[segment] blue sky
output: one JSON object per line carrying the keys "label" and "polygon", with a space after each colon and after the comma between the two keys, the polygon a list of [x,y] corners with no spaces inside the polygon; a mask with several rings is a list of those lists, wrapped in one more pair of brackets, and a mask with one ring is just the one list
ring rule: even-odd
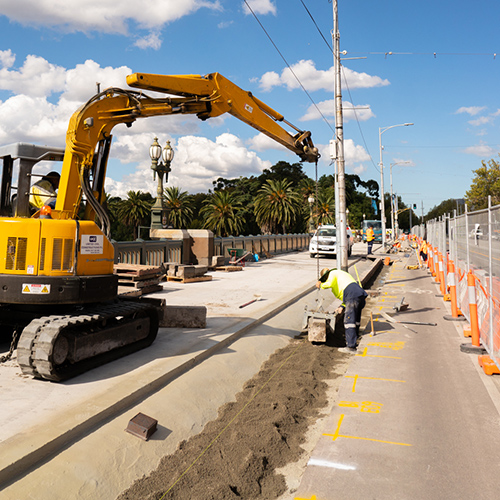
{"label": "blue sky", "polygon": [[[63,147],[68,120],[72,113],[95,93],[97,84],[126,88],[126,75],[133,72],[168,74],[203,74],[219,72],[284,115],[292,124],[309,131],[323,155],[318,166],[318,175],[333,173],[327,146],[333,135],[333,55],[303,5],[308,9],[330,46],[334,12],[329,0],[246,0],[280,51],[280,55],[242,0],[122,0],[118,3],[105,0],[0,0],[0,145],[23,141]],[[343,61],[343,98],[345,107],[359,106],[356,116],[346,108],[344,130],[347,172],[379,181],[379,129],[413,121],[412,127],[396,127],[383,132],[385,187],[389,191],[389,171],[392,163],[394,190],[408,203],[423,204],[425,213],[444,199],[463,197],[481,160],[496,158],[500,150],[500,114],[498,26],[500,3],[480,0],[473,4],[463,1],[339,0],[341,50],[347,51],[346,58],[364,58]],[[168,184],[193,192],[207,192],[216,178],[256,175],[280,160],[295,162],[299,159],[283,147],[263,139],[256,130],[227,115],[204,123],[188,115],[139,120],[131,129],[116,126],[106,187],[110,193],[125,196],[128,189],[155,191],[147,150],[154,136],[171,141],[176,151]],[[309,96],[298,85],[282,58],[292,67]],[[331,124],[317,117],[311,99]],[[307,175],[315,176],[314,165],[303,164]]]}

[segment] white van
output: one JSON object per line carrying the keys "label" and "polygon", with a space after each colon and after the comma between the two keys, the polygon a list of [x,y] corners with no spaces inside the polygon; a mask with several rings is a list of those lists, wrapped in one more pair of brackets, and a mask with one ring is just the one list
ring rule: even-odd
{"label": "white van", "polygon": [[[309,247],[310,257],[314,257],[317,255],[336,255],[336,229],[335,225],[321,225],[316,230],[310,241]],[[352,254],[353,238],[352,231],[347,227],[347,240],[348,256]]]}

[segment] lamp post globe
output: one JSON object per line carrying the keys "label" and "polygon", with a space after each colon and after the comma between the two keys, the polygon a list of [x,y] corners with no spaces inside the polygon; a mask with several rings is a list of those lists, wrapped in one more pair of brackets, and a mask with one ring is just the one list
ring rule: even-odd
{"label": "lamp post globe", "polygon": [[152,144],[149,149],[150,158],[152,163],[151,168],[154,174],[154,181],[157,176],[157,194],[155,202],[151,210],[151,229],[161,229],[167,227],[168,217],[168,211],[165,207],[163,197],[163,179],[165,175],[165,183],[168,182],[168,175],[171,170],[170,165],[174,157],[174,151],[169,140],[163,149],[158,142],[158,138],[155,137]]}

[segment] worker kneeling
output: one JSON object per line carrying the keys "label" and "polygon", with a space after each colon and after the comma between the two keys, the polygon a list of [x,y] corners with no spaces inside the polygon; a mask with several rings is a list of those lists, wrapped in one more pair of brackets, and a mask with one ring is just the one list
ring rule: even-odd
{"label": "worker kneeling", "polygon": [[317,288],[326,289],[330,289],[336,298],[342,301],[341,309],[345,309],[344,320],[345,334],[347,347],[338,350],[346,353],[355,353],[357,348],[357,341],[359,333],[361,314],[366,302],[367,293],[363,289],[349,273],[339,270],[325,268],[321,270],[319,281],[315,284]]}

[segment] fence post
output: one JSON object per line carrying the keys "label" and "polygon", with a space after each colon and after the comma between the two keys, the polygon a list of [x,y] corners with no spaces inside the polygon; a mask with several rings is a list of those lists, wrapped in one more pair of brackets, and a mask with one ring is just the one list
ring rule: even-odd
{"label": "fence post", "polygon": [[492,224],[491,196],[492,195],[488,195],[488,241],[489,279],[489,336],[490,352],[493,356],[494,350],[494,341],[493,318],[493,271],[492,264],[493,266],[492,257],[492,233],[493,229]]}

